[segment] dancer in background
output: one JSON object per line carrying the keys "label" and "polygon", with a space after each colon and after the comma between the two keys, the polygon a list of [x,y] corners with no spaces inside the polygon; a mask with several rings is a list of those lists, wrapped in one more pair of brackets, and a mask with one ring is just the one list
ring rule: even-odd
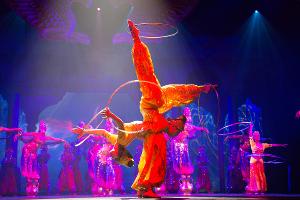
{"label": "dancer in background", "polygon": [[113,195],[113,191],[115,184],[115,177],[116,179],[115,173],[112,162],[113,162],[110,153],[112,147],[113,146],[105,141],[104,143],[97,154],[97,158],[98,163],[96,165],[96,180],[99,185],[102,189],[102,195]]}
{"label": "dancer in background", "polygon": [[179,190],[179,183],[180,175],[178,175],[175,171],[173,167],[174,154],[171,147],[170,148],[171,143],[171,139],[169,139],[167,145],[167,159],[166,176],[165,181],[166,189],[168,193],[177,193]]}
{"label": "dancer in background", "polygon": [[40,194],[42,194],[47,195],[49,191],[49,177],[48,166],[48,162],[50,158],[50,154],[48,152],[48,148],[45,144],[41,146],[41,150],[39,155],[38,156],[38,166],[40,178],[39,186],[39,190]]}
{"label": "dancer in background", "polygon": [[96,177],[99,176],[98,170],[100,162],[97,160],[101,158],[102,157],[98,154],[102,146],[103,142],[102,143],[103,138],[99,136],[94,136],[90,141],[91,145],[88,151],[87,159],[88,167],[88,180],[92,194],[95,195],[102,195],[102,193],[103,187],[102,189],[100,182],[99,184],[99,180],[101,180],[101,177]]}
{"label": "dancer in background", "polygon": [[84,189],[83,187],[84,187],[82,178],[82,174],[80,170],[79,164],[81,159],[81,153],[79,147],[77,147],[76,148],[75,143],[71,143],[71,151],[74,156],[73,165],[73,171],[75,180],[76,194],[80,194],[82,193]]}
{"label": "dancer in background", "polygon": [[111,119],[107,118],[106,122],[105,129],[86,129],[89,130],[97,130],[92,138],[94,142],[88,153],[88,167],[89,175],[91,182],[91,190],[94,195],[112,195],[114,190],[119,190],[121,186],[118,186],[117,179],[120,181],[121,177],[120,178],[121,173],[119,170],[116,176],[114,162],[111,156],[110,151],[112,150],[112,146],[111,142],[109,142],[104,138],[97,136],[101,131],[106,132],[113,136],[114,129],[112,123]]}
{"label": "dancer in background", "polygon": [[[228,142],[226,141],[233,139],[237,139],[239,142],[239,149],[235,158],[231,156],[231,159],[235,160],[237,163],[234,162],[232,166],[233,167],[234,166],[239,167],[240,171],[241,169],[241,173],[243,180],[244,184],[243,182],[244,187],[248,185],[249,181],[250,169],[249,158],[249,154],[251,154],[251,150],[250,145],[248,132],[247,134],[237,135],[227,136],[224,140],[224,142]],[[233,187],[232,190],[236,190],[239,191],[239,188],[240,184],[237,184],[235,185],[239,187],[235,189]]]}
{"label": "dancer in background", "polygon": [[171,139],[171,147],[173,150],[174,155],[173,166],[175,171],[179,174],[187,174],[191,175],[193,173],[194,169],[194,168],[190,159],[189,151],[189,147],[188,143],[189,139],[194,138],[197,131],[203,132],[205,133],[209,133],[208,128],[195,126],[192,123],[191,110],[187,107],[185,107],[183,113],[187,120],[184,127],[184,130],[177,135],[172,141]]}
{"label": "dancer in background", "polygon": [[252,132],[253,128],[253,124],[251,122],[249,130],[249,139],[252,152],[250,159],[250,177],[248,186],[246,187],[246,191],[252,193],[263,193],[267,191],[267,184],[264,169],[263,153],[266,148],[275,147],[285,147],[288,145],[284,144],[275,144],[261,143],[260,140],[260,133],[257,131]]}
{"label": "dancer in background", "polygon": [[[110,156],[108,158],[109,162],[111,162],[114,175],[114,179],[108,180],[108,182],[111,182],[111,185],[109,189],[113,189],[113,191],[118,193],[121,194],[125,193],[125,189],[123,185],[123,172],[121,166]],[[105,126],[105,130],[106,130],[114,135],[115,131],[113,123],[112,118],[107,118],[106,121]],[[106,139],[104,139],[106,144],[110,147],[109,151],[111,151],[113,146],[110,145]],[[109,173],[108,171],[107,175],[113,172],[112,171]],[[108,192],[111,193],[113,192]],[[107,154],[109,155],[111,154]],[[110,169],[109,167],[108,169]]]}
{"label": "dancer in background", "polygon": [[8,196],[17,195],[18,190],[17,181],[18,174],[17,171],[18,171],[16,165],[16,159],[14,155],[13,150],[12,148],[7,148],[5,152],[5,156],[3,160],[2,159],[2,164],[0,174],[0,195],[4,196]]}
{"label": "dancer in background", "polygon": [[190,109],[187,107],[185,107],[183,113],[187,120],[184,127],[184,130],[177,135],[172,141],[171,139],[171,147],[173,151],[174,156],[173,165],[175,172],[181,176],[180,181],[181,185],[180,186],[180,193],[187,195],[191,193],[193,189],[193,185],[191,177],[194,171],[194,168],[190,158],[189,151],[189,143],[188,145],[189,139],[195,138],[195,133],[198,131],[202,132],[207,133],[209,132],[207,128],[203,127],[194,126],[192,123],[192,118]]}
{"label": "dancer in background", "polygon": [[[47,127],[45,122],[41,120],[39,124],[39,130],[38,132],[34,132],[20,133],[16,135],[15,136],[15,140],[20,139],[25,143],[22,150],[21,167],[21,173],[26,179],[26,194],[30,196],[34,196],[37,195],[39,186],[39,182],[40,176],[38,171],[37,152],[40,147],[44,144],[48,145],[60,143],[65,143],[65,140],[48,136],[46,136],[46,133]],[[29,139],[25,139],[24,137],[29,137]]]}
{"label": "dancer in background", "polygon": [[113,160],[112,161],[113,168],[115,175],[115,180],[113,188],[114,192],[115,192],[119,194],[125,194],[125,189],[123,183],[123,170],[120,164],[119,164]]}
{"label": "dancer in background", "polygon": [[72,152],[71,147],[67,142],[64,146],[64,150],[62,154],[60,159],[62,164],[62,167],[59,174],[58,183],[58,190],[60,194],[74,194],[76,193],[75,176],[73,169],[73,165],[75,158]]}
{"label": "dancer in background", "polygon": [[206,152],[204,146],[200,146],[198,149],[197,161],[198,173],[196,180],[196,190],[197,192],[201,192],[205,191],[209,193],[211,193],[211,184],[208,167],[208,160]]}
{"label": "dancer in background", "polygon": [[[242,174],[240,158],[240,153],[236,147],[235,146],[231,146],[233,147],[230,149],[228,164],[227,171],[227,191],[231,193],[239,193],[243,191],[245,187]],[[247,160],[249,164],[249,157]],[[249,169],[248,172],[249,174]]]}
{"label": "dancer in background", "polygon": [[[0,172],[0,195],[6,196],[9,195],[16,195],[17,193],[17,173],[16,158],[14,157],[14,153],[12,148],[7,148],[5,152],[5,156],[2,161],[2,164]],[[20,128],[11,128],[1,127],[0,125],[0,132],[12,133],[13,132],[20,132],[23,130]],[[0,139],[4,139],[6,138],[2,138]]]}

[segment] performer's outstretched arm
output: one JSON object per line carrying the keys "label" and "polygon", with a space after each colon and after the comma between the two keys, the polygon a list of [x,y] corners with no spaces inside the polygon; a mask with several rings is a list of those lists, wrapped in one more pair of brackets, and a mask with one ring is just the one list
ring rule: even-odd
{"label": "performer's outstretched arm", "polygon": [[77,127],[78,128],[73,128],[72,131],[73,133],[81,135],[84,134],[91,134],[101,136],[106,138],[111,144],[115,144],[117,140],[117,138],[118,136],[109,132],[104,129],[85,129]]}
{"label": "performer's outstretched arm", "polygon": [[[138,137],[142,130],[132,130],[132,133],[128,133],[126,129],[125,125],[124,123],[118,116],[111,112],[109,108],[106,108],[101,111],[101,113],[102,117],[107,118],[112,118],[117,124],[119,131],[118,129],[117,143],[122,145],[124,146],[128,146],[132,141]],[[134,126],[134,122],[133,122],[129,124],[132,126]]]}
{"label": "performer's outstretched arm", "polygon": [[[49,136],[45,136],[45,143],[48,144],[53,144],[66,143],[64,144],[68,143],[66,141],[62,139]],[[55,142],[53,143],[46,143],[51,141],[51,142]]]}
{"label": "performer's outstretched arm", "polygon": [[0,127],[0,132],[3,132],[1,131],[6,132],[11,132],[22,131],[22,129],[20,128],[12,128]]}
{"label": "performer's outstretched arm", "polygon": [[250,123],[248,132],[249,138],[253,138],[253,125],[254,127],[253,123]]}
{"label": "performer's outstretched arm", "polygon": [[272,147],[286,147],[289,145],[285,144],[275,144],[263,143],[263,145],[264,149]]}
{"label": "performer's outstretched arm", "polygon": [[[39,133],[35,132],[27,132],[23,133],[19,133],[14,136],[14,141],[17,141],[19,138],[22,142],[27,143],[31,141],[34,140],[35,136]],[[28,137],[30,137],[30,139],[24,139],[23,136]]]}
{"label": "performer's outstretched arm", "polygon": [[104,108],[101,112],[100,110],[100,114],[101,114],[103,118],[110,118],[112,119],[117,123],[118,129],[124,130],[124,123],[118,116],[111,112],[109,108],[107,107],[108,108]]}
{"label": "performer's outstretched arm", "polygon": [[205,127],[201,126],[201,127],[193,125],[191,125],[194,130],[198,131],[202,131],[206,133],[209,133],[209,130]]}

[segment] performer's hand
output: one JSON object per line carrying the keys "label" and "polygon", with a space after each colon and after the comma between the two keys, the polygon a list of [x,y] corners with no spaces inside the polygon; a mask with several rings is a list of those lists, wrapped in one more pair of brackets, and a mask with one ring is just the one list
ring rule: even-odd
{"label": "performer's hand", "polygon": [[105,108],[104,109],[100,111],[100,113],[103,119],[104,118],[105,119],[110,117],[112,113],[111,112],[109,108],[107,107]]}
{"label": "performer's hand", "polygon": [[205,127],[201,127],[201,131],[205,132],[207,135],[209,132],[209,130]]}
{"label": "performer's hand", "polygon": [[217,84],[213,84],[212,86],[211,84],[211,89],[217,89],[218,85]]}
{"label": "performer's hand", "polygon": [[205,87],[204,88],[203,92],[206,93],[210,92],[211,90],[216,88],[217,86],[218,85],[207,84],[203,86]]}
{"label": "performer's hand", "polygon": [[17,128],[14,130],[20,133],[24,132],[23,131],[22,128]]}
{"label": "performer's hand", "polygon": [[229,139],[229,136],[226,136],[224,140],[225,143],[227,143]]}
{"label": "performer's hand", "polygon": [[21,133],[19,133],[15,135],[14,138],[14,142],[16,142],[21,135]]}
{"label": "performer's hand", "polygon": [[84,133],[83,128],[77,127],[75,128],[73,128],[72,131],[74,133],[80,135]]}

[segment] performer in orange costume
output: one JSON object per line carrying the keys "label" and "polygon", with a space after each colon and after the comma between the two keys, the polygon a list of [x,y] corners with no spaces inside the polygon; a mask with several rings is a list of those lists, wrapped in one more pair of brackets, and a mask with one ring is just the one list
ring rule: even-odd
{"label": "performer in orange costume", "polygon": [[257,131],[252,132],[253,126],[253,124],[250,124],[249,132],[249,136],[250,144],[252,152],[252,155],[250,159],[250,177],[248,187],[247,185],[246,190],[247,192],[256,193],[263,193],[267,191],[267,185],[266,178],[264,170],[264,162],[262,157],[263,153],[266,148],[275,147],[284,147],[288,145],[284,144],[275,144],[261,143],[260,140],[260,133]]}
{"label": "performer in orange costume", "polygon": [[[137,77],[140,81],[140,89],[142,93],[142,97],[140,103],[140,110],[143,117],[143,122],[151,127],[152,133],[146,135],[144,142],[144,146],[139,165],[139,172],[132,186],[132,188],[138,191],[145,190],[146,192],[142,196],[152,195],[152,191],[153,187],[158,186],[164,181],[166,166],[166,141],[163,133],[168,125],[168,121],[162,114],[174,107],[188,104],[197,98],[201,92],[208,93],[213,86],[211,85],[199,86],[192,84],[172,84],[164,86],[161,86],[154,72],[154,69],[149,50],[145,44],[139,39],[139,31],[132,21],[128,20],[128,24],[134,41],[132,52],[133,61],[135,68]],[[177,128],[177,131],[173,132],[169,130],[168,134],[174,135],[180,132]],[[183,126],[179,129],[183,130]],[[154,84],[147,83],[149,82]]]}
{"label": "performer in orange costume", "polygon": [[129,123],[123,123],[123,121],[107,109],[102,110],[102,116],[107,117],[111,117],[118,125],[119,130],[117,137],[102,129],[73,129],[73,132],[80,134],[85,133],[97,134],[104,136],[113,143],[116,142],[116,144],[111,152],[114,159],[119,159],[122,155],[121,151],[135,139],[138,138],[144,140],[143,150],[138,167],[138,174],[132,186],[138,192],[138,196],[147,197],[160,197],[154,193],[154,187],[160,186],[164,180],[166,169],[166,140],[163,134],[165,132],[171,136],[175,136],[183,130],[186,119],[183,115],[176,119],[166,119],[162,114],[174,107],[189,104],[199,96],[201,92],[208,93],[214,85],[209,85],[199,86],[192,84],[173,84],[161,86],[154,72],[154,69],[150,53],[146,45],[139,39],[139,31],[132,21],[128,20],[128,24],[133,38],[134,43],[132,51],[132,55],[137,77],[140,82],[140,90],[142,93],[140,104],[140,111],[143,117],[143,121],[136,121]]}

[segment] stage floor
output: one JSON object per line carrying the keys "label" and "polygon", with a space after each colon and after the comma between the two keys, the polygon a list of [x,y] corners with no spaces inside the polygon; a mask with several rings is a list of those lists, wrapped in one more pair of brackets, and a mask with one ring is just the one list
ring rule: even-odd
{"label": "stage floor", "polygon": [[[190,196],[177,195],[171,194],[162,196],[161,199],[168,200],[177,200],[175,199],[182,200],[187,200],[191,199],[192,200],[196,199],[203,200],[249,200],[253,199],[270,200],[293,200],[300,199],[300,194],[268,194],[260,195],[238,194],[221,194],[217,193],[219,194],[194,194]],[[53,200],[58,199],[78,200],[97,199],[118,200],[122,200],[139,199],[134,195],[114,196],[106,197],[102,196],[82,195],[71,195],[69,196],[48,196],[28,197],[24,196],[12,197],[0,197],[0,199],[12,200],[29,199]]]}

